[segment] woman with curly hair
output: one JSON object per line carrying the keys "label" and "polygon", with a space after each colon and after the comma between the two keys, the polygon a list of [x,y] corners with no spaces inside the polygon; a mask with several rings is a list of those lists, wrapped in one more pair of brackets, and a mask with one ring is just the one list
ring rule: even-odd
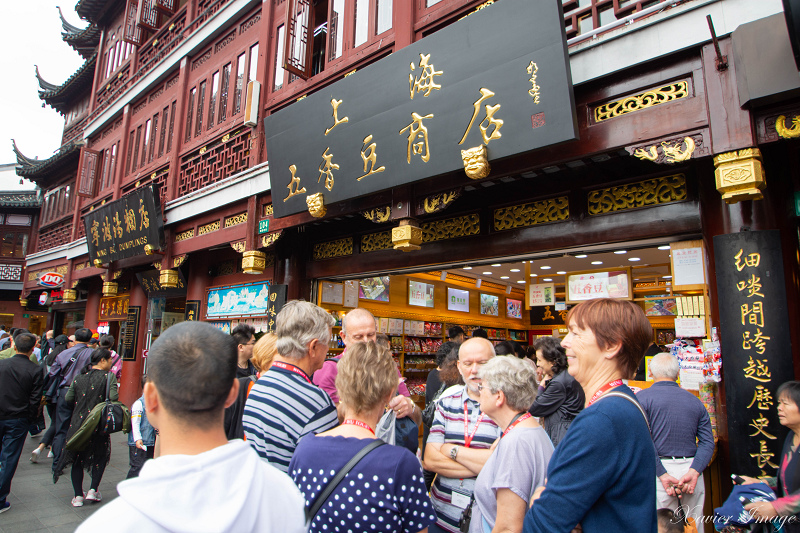
{"label": "woman with curly hair", "polygon": [[583,408],[585,403],[585,396],[582,387],[567,371],[567,362],[565,351],[558,339],[551,337],[542,337],[533,342],[536,353],[536,363],[543,375],[542,381],[546,385],[540,391],[529,411],[533,416],[544,418],[544,428],[551,440],[554,447],[560,442],[572,421]]}

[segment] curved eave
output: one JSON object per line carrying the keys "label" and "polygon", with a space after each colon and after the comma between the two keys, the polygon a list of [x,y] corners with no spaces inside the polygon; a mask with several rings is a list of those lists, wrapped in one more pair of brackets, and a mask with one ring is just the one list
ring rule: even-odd
{"label": "curved eave", "polygon": [[79,100],[83,93],[91,90],[95,71],[97,54],[95,53],[65,82],[59,86],[51,84],[42,79],[37,68],[36,75],[40,86],[39,97],[47,103],[64,114],[70,109],[68,108]]}
{"label": "curved eave", "polygon": [[75,8],[78,15],[83,19],[93,23],[98,22],[99,18],[103,15],[109,5],[113,3],[113,0],[79,0]]}
{"label": "curved eave", "polygon": [[37,189],[36,191],[0,191],[0,207],[7,208],[37,208],[41,206],[42,200],[40,193]]}
{"label": "curved eave", "polygon": [[45,160],[30,159],[20,152],[12,138],[12,146],[17,159],[16,171],[17,175],[24,177],[32,181],[44,189],[48,186],[50,179],[57,177],[63,174],[67,171],[73,171],[77,170],[78,161],[80,153],[80,146],[72,142],[63,145],[56,154]]}
{"label": "curved eave", "polygon": [[83,30],[73,33],[62,32],[62,39],[81,55],[84,59],[91,57],[95,52],[100,40],[101,31],[97,25],[93,24]]}

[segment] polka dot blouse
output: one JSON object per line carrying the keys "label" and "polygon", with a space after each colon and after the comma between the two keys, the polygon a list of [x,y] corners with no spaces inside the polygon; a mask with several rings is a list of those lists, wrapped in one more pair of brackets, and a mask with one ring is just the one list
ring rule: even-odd
{"label": "polka dot blouse", "polygon": [[[388,445],[375,449],[362,459],[346,476],[322,506],[310,524],[309,533],[360,532],[392,532],[415,533],[435,523],[436,516],[426,490],[420,464],[416,457],[404,448]],[[304,496],[306,506],[311,506],[327,484],[350,459],[372,441],[338,436],[320,437],[309,435],[300,441],[290,464],[288,472]]]}

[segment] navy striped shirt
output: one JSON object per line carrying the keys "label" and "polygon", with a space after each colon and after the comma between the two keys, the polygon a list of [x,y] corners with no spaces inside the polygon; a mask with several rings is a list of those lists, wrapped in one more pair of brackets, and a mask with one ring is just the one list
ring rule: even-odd
{"label": "navy striped shirt", "polygon": [[[465,440],[465,404],[467,408],[467,435],[475,434],[469,448],[488,449],[500,436],[500,427],[486,415],[481,416],[481,412],[479,402],[469,397],[465,386],[447,388],[437,402],[434,421],[431,427],[427,443],[453,443],[464,446]],[[469,498],[474,490],[476,477],[463,479],[451,478],[438,474],[431,490],[431,499],[438,517],[437,524],[446,531],[459,532],[458,525],[463,509],[451,503],[452,493],[456,491]],[[481,423],[476,428],[479,418]]]}
{"label": "navy striped shirt", "polygon": [[247,441],[261,457],[283,472],[288,472],[289,464],[298,442],[304,436],[310,433],[314,434],[332,429],[338,425],[337,411],[328,394],[299,375],[291,371],[272,366],[254,385],[246,401],[243,417],[244,433]]}

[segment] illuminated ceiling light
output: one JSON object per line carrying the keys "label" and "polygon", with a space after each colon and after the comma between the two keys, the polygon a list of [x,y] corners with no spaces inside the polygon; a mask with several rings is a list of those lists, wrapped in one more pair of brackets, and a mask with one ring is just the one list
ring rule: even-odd
{"label": "illuminated ceiling light", "polygon": [[510,272],[520,272],[520,269],[510,269]]}
{"label": "illuminated ceiling light", "polygon": [[525,283],[525,281],[523,280],[518,280],[517,283]]}
{"label": "illuminated ceiling light", "polygon": [[534,273],[530,274],[530,277],[536,277],[539,275],[537,274]]}
{"label": "illuminated ceiling light", "polygon": [[672,279],[672,276],[670,275],[666,275],[661,277],[664,279]]}
{"label": "illuminated ceiling light", "polygon": [[578,254],[580,255],[575,255],[576,258],[586,258],[589,256],[586,254]]}
{"label": "illuminated ceiling light", "polygon": [[492,275],[492,272],[487,271],[485,272],[481,273],[484,275]]}
{"label": "illuminated ceiling light", "polygon": [[501,276],[501,279],[509,279],[509,276]]}
{"label": "illuminated ceiling light", "polygon": [[634,261],[632,262],[638,261],[642,260],[641,259],[637,257],[631,257],[627,259],[630,261]]}
{"label": "illuminated ceiling light", "polygon": [[625,250],[617,250],[619,251],[614,251],[614,254],[621,255],[621,254],[625,254],[628,252]]}
{"label": "illuminated ceiling light", "polygon": [[656,249],[661,250],[670,250],[670,246],[668,245],[662,245],[664,246],[660,246]]}
{"label": "illuminated ceiling light", "polygon": [[560,275],[565,275],[566,273],[566,271],[557,271],[557,274]]}
{"label": "illuminated ceiling light", "polygon": [[503,265],[499,264],[495,263],[497,264],[493,264],[490,266],[495,267],[500,267]]}
{"label": "illuminated ceiling light", "polygon": [[591,264],[594,265],[600,265],[604,263],[601,261],[592,261]]}
{"label": "illuminated ceiling light", "polygon": [[469,266],[465,266],[464,268],[463,266],[463,270],[470,270],[474,267]]}
{"label": "illuminated ceiling light", "polygon": [[541,266],[540,269],[544,270],[548,270],[551,269],[551,266]]}
{"label": "illuminated ceiling light", "polygon": [[551,279],[553,278],[543,278],[543,281],[550,282],[554,281]]}

